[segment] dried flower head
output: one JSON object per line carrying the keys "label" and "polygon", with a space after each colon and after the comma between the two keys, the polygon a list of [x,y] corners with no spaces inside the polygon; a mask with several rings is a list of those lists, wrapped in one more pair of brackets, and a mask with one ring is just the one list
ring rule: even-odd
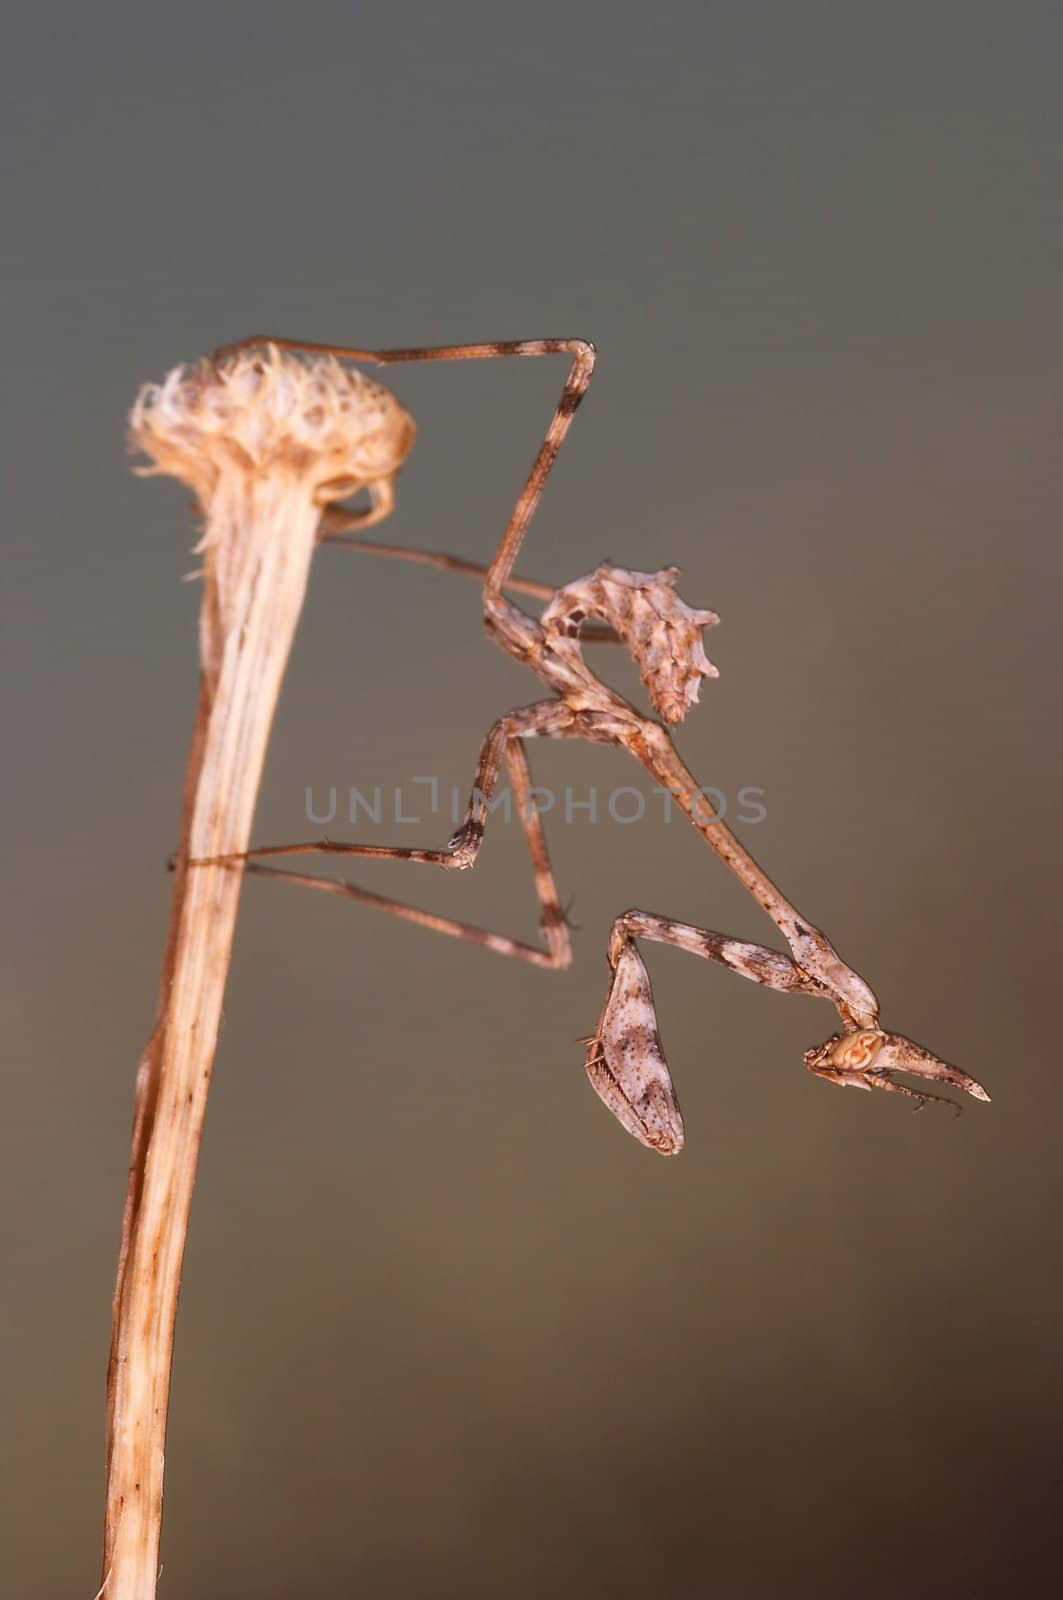
{"label": "dried flower head", "polygon": [[218,361],[206,359],[189,368],[177,367],[160,384],[147,384],[140,391],[131,415],[131,443],[151,457],[156,465],[141,471],[170,473],[191,486],[206,505],[221,474],[232,465],[257,474],[285,472],[308,481],[318,503],[347,496],[368,485],[392,477],[408,453],[415,438],[415,423],[388,390],[357,369],[343,366],[332,357],[303,358],[271,346],[242,350]]}

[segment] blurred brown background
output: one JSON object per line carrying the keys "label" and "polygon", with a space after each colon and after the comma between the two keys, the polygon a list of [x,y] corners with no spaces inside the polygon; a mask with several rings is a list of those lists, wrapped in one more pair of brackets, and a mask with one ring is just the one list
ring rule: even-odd
{"label": "blurred brown background", "polygon": [[[601,369],[535,525],[522,570],[560,583],[602,560],[683,567],[683,596],[723,614],[708,647],[722,669],[679,743],[705,784],[763,787],[768,817],[743,837],[880,993],[886,1020],[975,1072],[995,1097],[958,1117],[818,1084],[800,1065],[832,1017],[664,949],[647,952],[689,1135],[679,1160],[660,1161],[622,1134],[584,1082],[579,1045],[600,1008],[608,921],[630,904],[765,939],[772,929],[679,822],[551,824],[557,874],[580,928],[571,972],[540,974],[342,903],[261,883],[247,886],[187,1256],[170,1435],[162,1594],[206,1600],[375,1596],[1005,1596],[1048,1592],[1059,1569],[1059,1067],[1056,1031],[1060,412],[1059,11],[1049,4],[634,6],[120,5],[16,7],[3,74],[8,813],[4,1116],[0,1144],[5,1442],[0,1477],[4,1591],[49,1600],[94,1592],[102,1498],[103,1380],[135,1061],[152,1019],[195,678],[193,536],[184,492],[128,474],[123,418],[140,382],[227,339],[258,330],[374,345],[579,333],[600,344]],[[467,782],[486,725],[537,689],[482,638],[476,587],[459,578],[322,552],[272,744],[256,838],[306,837],[305,787]],[[488,556],[550,412],[560,363],[403,370],[394,385],[421,425],[387,537]],[[534,898],[515,829],[499,828],[471,876],[365,870],[372,886],[520,933],[534,929]],[[639,783],[615,752],[534,747],[536,778],[555,787]],[[360,829],[363,837],[444,840],[451,820],[425,815],[421,828]]]}

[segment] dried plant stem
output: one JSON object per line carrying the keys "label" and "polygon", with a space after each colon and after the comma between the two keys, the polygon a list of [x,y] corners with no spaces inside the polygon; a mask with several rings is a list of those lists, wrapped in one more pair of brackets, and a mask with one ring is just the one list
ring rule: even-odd
{"label": "dried plant stem", "polygon": [[175,1316],[194,1179],[243,876],[241,871],[187,865],[189,860],[246,850],[272,721],[304,597],[327,485],[341,480],[345,489],[393,470],[413,435],[408,421],[387,392],[331,362],[303,363],[275,353],[173,374],[165,385],[145,390],[133,415],[133,442],[194,488],[205,510],[204,593],[200,620],[200,697],[185,786],[181,834],[158,1018],[138,1070],[133,1137],[116,1286],[108,1387],[108,1466],[102,1594],[109,1600],[153,1600],[159,1562],[165,1437]]}
{"label": "dried plant stem", "polygon": [[[238,576],[220,608],[213,583],[205,596],[203,685],[186,787],[183,858],[176,875],[162,1012],[139,1073],[133,1154],[128,1185],[109,1380],[110,1425],[104,1571],[108,1600],[140,1600],[154,1593],[161,1514],[164,1446],[174,1321],[195,1171],[236,921],[242,874],[215,867],[188,872],[183,860],[246,849],[274,711],[304,595],[319,514],[305,494],[279,494],[274,484],[251,485],[246,504],[219,508],[208,526],[208,544]],[[221,627],[208,613],[226,613]]]}

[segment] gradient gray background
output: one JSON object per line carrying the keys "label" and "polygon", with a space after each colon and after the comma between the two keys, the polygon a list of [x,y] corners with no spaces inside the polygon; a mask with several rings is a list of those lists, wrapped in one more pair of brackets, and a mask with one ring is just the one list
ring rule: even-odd
{"label": "gradient gray background", "polygon": [[[765,788],[769,816],[746,841],[880,992],[886,1019],[984,1078],[995,1103],[913,1116],[900,1100],[837,1092],[802,1072],[801,1051],[830,1031],[828,1009],[774,996],[670,951],[649,950],[664,1036],[688,1120],[687,1152],[664,1163],[625,1137],[585,1085],[579,1045],[602,1001],[609,918],[634,904],[755,938],[772,930],[680,823],[551,827],[558,877],[580,927],[570,973],[541,974],[326,898],[251,882],[244,900],[182,1288],[168,1463],[163,1594],[213,1600],[339,1596],[1006,1596],[1046,1591],[1059,1571],[1061,1333],[1057,870],[1061,234],[1058,8],[1048,5],[386,6],[187,4],[17,7],[3,69],[8,862],[0,1201],[4,1294],[3,1588],[45,1600],[94,1592],[102,1498],[103,1380],[135,1061],[152,1020],[195,679],[193,542],[185,492],[128,474],[123,419],[139,383],[228,339],[259,330],[373,346],[576,333],[598,341],[602,363],[520,565],[559,582],[602,560],[683,567],[682,594],[724,616],[708,646],[723,671],[679,741],[704,783]],[[305,836],[305,785],[470,779],[479,736],[499,711],[537,691],[483,639],[471,583],[327,551],[320,554],[271,749],[255,838]],[[548,417],[563,371],[555,362],[403,370],[394,385],[421,425],[387,537],[488,556]],[[532,888],[514,830],[500,829],[471,876],[366,869],[364,882],[517,933],[534,928]],[[613,751],[533,747],[535,776],[557,786],[639,782]],[[447,817],[399,833],[442,841]]]}

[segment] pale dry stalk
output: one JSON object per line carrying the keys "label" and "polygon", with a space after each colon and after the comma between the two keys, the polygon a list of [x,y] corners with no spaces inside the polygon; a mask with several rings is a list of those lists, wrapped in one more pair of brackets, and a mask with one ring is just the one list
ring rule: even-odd
{"label": "pale dry stalk", "polygon": [[274,711],[303,601],[323,505],[364,485],[389,480],[414,439],[412,422],[383,387],[327,358],[306,362],[270,349],[176,371],[161,385],[144,388],[132,413],[131,442],[155,462],[148,471],[174,474],[193,489],[205,514],[203,599],[200,622],[200,698],[188,771],[159,1014],[138,1072],[134,1131],[116,1289],[108,1398],[108,1474],[102,1595],[108,1600],[152,1600],[158,1570],[166,1423],[174,1324],[191,1196],[243,875],[220,866],[186,870],[188,858],[223,856],[246,850]]}

